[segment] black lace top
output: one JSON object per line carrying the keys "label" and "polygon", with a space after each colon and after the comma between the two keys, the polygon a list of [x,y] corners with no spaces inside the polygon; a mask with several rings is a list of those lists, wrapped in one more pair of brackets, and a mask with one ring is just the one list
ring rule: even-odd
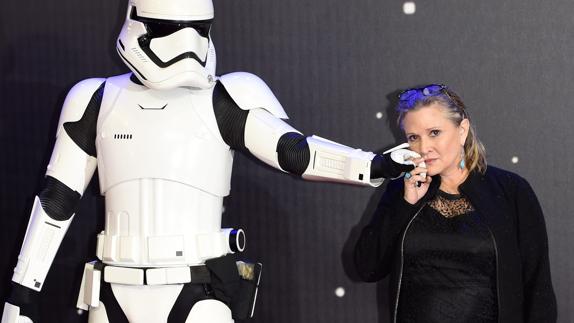
{"label": "black lace top", "polygon": [[468,200],[460,195],[453,195],[439,191],[436,197],[428,203],[410,225],[404,240],[404,263],[399,300],[397,321],[413,323],[420,322],[430,323],[435,322],[445,323],[450,322],[497,322],[496,259],[495,245],[488,229],[480,220],[477,213]]}

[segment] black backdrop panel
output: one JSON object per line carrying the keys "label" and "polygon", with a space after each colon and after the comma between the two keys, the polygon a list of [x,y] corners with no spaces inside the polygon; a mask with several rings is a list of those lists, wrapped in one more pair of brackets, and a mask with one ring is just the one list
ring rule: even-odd
{"label": "black backdrop panel", "polygon": [[[404,15],[402,1],[252,0],[216,2],[216,21],[212,35],[218,52],[218,74],[243,70],[257,74],[267,82],[287,111],[291,124],[306,134],[314,134],[367,150],[378,150],[403,141],[394,126],[391,102],[398,89],[436,81],[447,84],[462,96],[487,148],[489,163],[514,171],[528,179],[536,191],[545,212],[549,236],[553,278],[559,306],[559,322],[574,322],[574,261],[572,254],[574,224],[573,179],[574,114],[571,102],[574,42],[569,32],[574,26],[571,16],[574,6],[571,1],[510,0],[506,1],[437,0],[417,2],[415,15]],[[225,202],[224,225],[245,228],[248,242],[244,257],[264,263],[263,279],[254,322],[385,322],[385,286],[356,283],[346,255],[357,231],[371,214],[382,190],[330,184],[309,183],[265,167],[261,163],[237,154],[233,173],[232,194]],[[125,14],[125,1],[70,1],[47,2],[3,0],[0,16],[0,210],[2,253],[0,264],[0,296],[5,297],[34,196],[39,189],[51,149],[60,107],[69,88],[83,78],[112,76],[127,71],[115,54],[114,42]],[[93,258],[96,233],[103,228],[103,206],[95,180],[88,190],[45,284],[40,307],[47,322],[83,322],[87,315],[78,315],[74,307],[83,262]],[[339,288],[345,295],[339,298],[334,292]]]}

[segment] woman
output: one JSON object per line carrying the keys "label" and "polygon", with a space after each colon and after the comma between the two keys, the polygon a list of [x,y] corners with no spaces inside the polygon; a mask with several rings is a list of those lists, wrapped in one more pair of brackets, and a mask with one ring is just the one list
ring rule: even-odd
{"label": "woman", "polygon": [[390,182],[371,223],[363,230],[355,249],[355,262],[359,273],[365,281],[377,281],[390,274],[391,310],[392,322],[537,322],[556,322],[556,302],[551,282],[545,224],[541,208],[533,191],[527,181],[516,174],[486,165],[484,148],[477,137],[463,103],[453,91],[442,85],[433,84],[420,88],[406,90],[400,95],[397,109],[399,113],[398,124],[404,132],[411,149],[420,154],[421,158],[413,160],[417,167],[401,178]]}

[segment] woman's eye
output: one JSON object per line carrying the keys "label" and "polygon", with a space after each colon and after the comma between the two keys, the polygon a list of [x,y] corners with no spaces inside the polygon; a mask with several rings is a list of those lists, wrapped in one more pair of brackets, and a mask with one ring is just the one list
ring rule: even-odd
{"label": "woman's eye", "polygon": [[416,135],[411,135],[407,137],[407,140],[410,142],[414,141],[418,138],[417,137]]}
{"label": "woman's eye", "polygon": [[430,133],[431,136],[438,136],[440,134],[440,130],[431,130]]}

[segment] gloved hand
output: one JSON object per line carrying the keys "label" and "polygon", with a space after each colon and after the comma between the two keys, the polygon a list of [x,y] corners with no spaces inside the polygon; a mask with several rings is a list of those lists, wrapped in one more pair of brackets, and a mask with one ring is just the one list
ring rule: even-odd
{"label": "gloved hand", "polygon": [[12,281],[12,289],[9,297],[5,304],[1,322],[0,323],[26,323],[39,322],[38,316],[39,316],[38,304],[39,293],[31,289],[16,283]]}
{"label": "gloved hand", "polygon": [[399,163],[395,161],[391,158],[391,154],[387,154],[380,155],[380,153],[374,157],[371,163],[371,179],[384,177],[385,178],[395,178],[400,176],[404,172],[408,172],[414,169],[414,165],[410,164],[405,164]]}

